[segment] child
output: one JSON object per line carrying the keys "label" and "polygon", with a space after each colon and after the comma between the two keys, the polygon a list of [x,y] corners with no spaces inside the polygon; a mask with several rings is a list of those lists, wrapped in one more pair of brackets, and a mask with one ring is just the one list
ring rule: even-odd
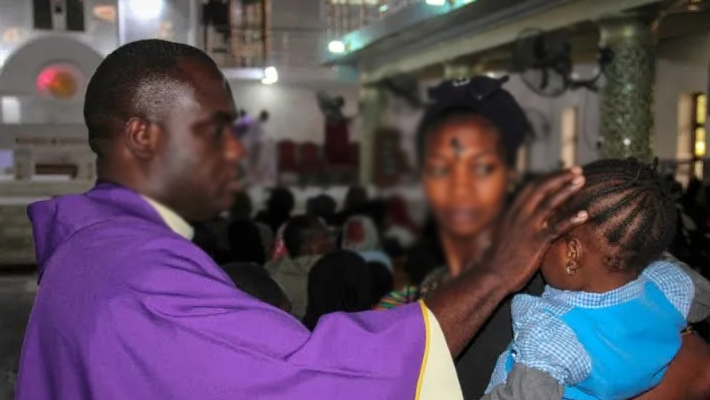
{"label": "child", "polygon": [[591,220],[553,244],[543,259],[541,270],[548,285],[541,297],[518,295],[513,300],[513,341],[499,359],[484,399],[585,399],[611,400],[632,398],[652,388],[660,382],[668,365],[680,348],[686,320],[697,321],[708,317],[707,302],[694,302],[694,296],[707,295],[694,288],[695,275],[662,258],[664,251],[674,237],[676,214],[674,202],[663,187],[654,169],[633,160],[602,160],[585,167],[586,186],[571,199],[565,210],[588,210]]}

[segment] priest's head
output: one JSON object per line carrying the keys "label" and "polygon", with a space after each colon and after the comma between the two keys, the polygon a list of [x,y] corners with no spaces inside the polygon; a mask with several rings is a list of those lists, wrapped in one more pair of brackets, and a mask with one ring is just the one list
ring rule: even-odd
{"label": "priest's head", "polygon": [[239,186],[239,161],[245,150],[231,132],[231,125],[236,113],[229,87],[214,61],[199,49],[187,45],[158,40],[142,40],[124,45],[113,52],[99,66],[87,88],[84,111],[91,149],[97,154],[98,180],[111,182],[125,186],[166,205],[188,220],[197,221],[207,219],[228,208]]}

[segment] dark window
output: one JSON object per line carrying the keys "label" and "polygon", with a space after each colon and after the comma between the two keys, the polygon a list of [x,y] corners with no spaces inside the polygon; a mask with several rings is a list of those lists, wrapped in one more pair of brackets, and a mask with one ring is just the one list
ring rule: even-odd
{"label": "dark window", "polygon": [[34,29],[42,29],[51,30],[53,26],[52,25],[52,6],[50,0],[33,0]]}
{"label": "dark window", "polygon": [[222,26],[227,26],[229,23],[229,2],[222,0],[211,0],[203,5],[203,22],[205,25]]}
{"label": "dark window", "polygon": [[34,29],[46,30],[61,29],[61,27],[55,27],[53,21],[56,18],[64,18],[66,30],[83,32],[85,29],[84,4],[84,0],[33,0]]}
{"label": "dark window", "polygon": [[67,30],[72,31],[79,31],[83,32],[85,30],[84,11],[84,1],[80,0],[66,0],[66,22]]}

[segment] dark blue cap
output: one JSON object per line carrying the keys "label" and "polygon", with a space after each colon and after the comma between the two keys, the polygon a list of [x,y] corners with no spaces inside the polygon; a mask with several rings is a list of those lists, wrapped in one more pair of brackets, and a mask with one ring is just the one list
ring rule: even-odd
{"label": "dark blue cap", "polygon": [[517,157],[518,150],[523,143],[527,135],[531,134],[531,127],[523,109],[511,94],[502,87],[510,79],[506,76],[498,79],[483,76],[470,77],[444,81],[437,86],[429,89],[429,98],[434,101],[427,108],[418,128],[418,142],[420,155],[422,157],[428,131],[450,112],[454,110],[463,110],[478,114],[489,120],[497,127],[506,150],[509,164],[514,164]]}

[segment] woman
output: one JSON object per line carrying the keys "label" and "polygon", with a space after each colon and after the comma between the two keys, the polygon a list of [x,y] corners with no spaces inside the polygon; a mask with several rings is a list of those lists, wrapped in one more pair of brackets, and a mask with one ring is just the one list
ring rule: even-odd
{"label": "woman", "polygon": [[[478,262],[490,243],[491,235],[516,183],[515,163],[518,151],[530,129],[525,113],[512,96],[501,87],[508,79],[477,78],[443,83],[430,92],[437,101],[424,115],[418,133],[418,150],[422,166],[423,184],[426,198],[438,228],[438,237],[446,259],[446,266],[432,272],[420,286],[419,295],[423,297],[447,280],[458,275],[463,269]],[[483,395],[497,358],[512,339],[510,301],[505,301],[498,309],[456,363],[464,398],[478,398]],[[526,290],[538,295],[543,286],[538,277]]]}
{"label": "woman", "polygon": [[[523,110],[509,93],[502,88],[505,79],[498,80],[484,77],[443,83],[429,92],[437,102],[428,108],[418,128],[417,142],[419,158],[422,162],[422,173],[425,196],[437,228],[436,238],[445,258],[445,264],[430,274],[419,287],[415,296],[390,296],[380,306],[390,307],[393,297],[410,301],[424,297],[444,282],[457,275],[466,267],[479,261],[487,248],[497,219],[502,214],[509,194],[516,184],[515,159],[519,148],[530,129]],[[483,395],[498,357],[512,338],[510,302],[506,300],[455,363],[465,399],[477,399]],[[542,287],[539,277],[529,290],[538,295]]]}
{"label": "woman", "polygon": [[[421,161],[424,191],[432,216],[436,223],[438,240],[446,261],[445,265],[431,273],[418,288],[415,295],[397,296],[410,301],[425,297],[443,283],[456,276],[465,268],[474,268],[487,249],[499,218],[516,183],[515,161],[519,149],[530,129],[523,110],[511,95],[501,87],[507,79],[476,78],[445,82],[429,92],[436,101],[425,113],[418,132],[418,150]],[[512,338],[510,302],[505,300],[455,363],[465,399],[477,399],[483,395],[497,359]],[[537,276],[524,291],[539,296],[543,286],[541,279]],[[384,301],[392,303],[392,296]]]}

